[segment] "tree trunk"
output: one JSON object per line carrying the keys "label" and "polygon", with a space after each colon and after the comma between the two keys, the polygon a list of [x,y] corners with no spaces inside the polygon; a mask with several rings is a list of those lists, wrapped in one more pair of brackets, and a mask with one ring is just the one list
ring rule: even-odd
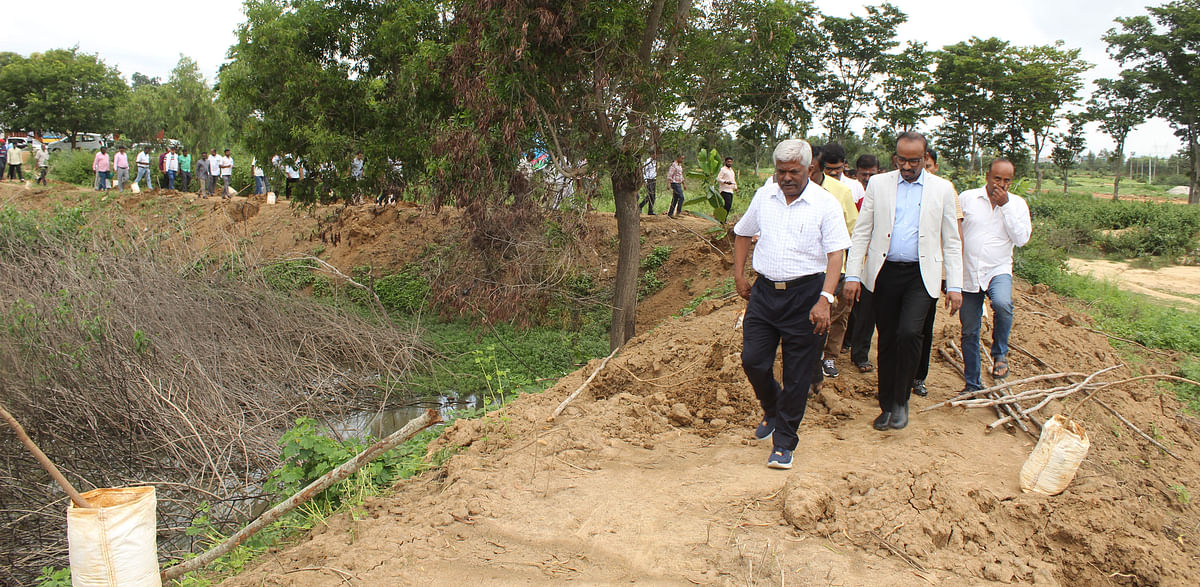
{"label": "tree trunk", "polygon": [[618,260],[614,288],[612,321],[610,328],[610,350],[617,348],[635,335],[636,325],[637,285],[640,259],[640,211],[637,204],[637,196],[641,184],[638,169],[613,170],[612,181],[618,228]]}
{"label": "tree trunk", "polygon": [[1192,171],[1190,180],[1188,204],[1200,204],[1200,143],[1197,139],[1197,132],[1189,132],[1189,150],[1191,157],[1191,161]]}
{"label": "tree trunk", "polygon": [[[1043,171],[1040,165],[1040,153],[1043,147],[1043,143],[1044,141],[1039,138],[1039,134],[1035,132],[1034,135],[1034,162],[1036,179],[1035,194],[1041,194],[1042,190],[1043,175]],[[1065,189],[1065,179],[1064,181],[1064,191]]]}
{"label": "tree trunk", "polygon": [[1115,166],[1114,179],[1113,200],[1118,201],[1119,183],[1123,167],[1123,141],[1117,143],[1117,147],[1114,155],[1116,163]]}

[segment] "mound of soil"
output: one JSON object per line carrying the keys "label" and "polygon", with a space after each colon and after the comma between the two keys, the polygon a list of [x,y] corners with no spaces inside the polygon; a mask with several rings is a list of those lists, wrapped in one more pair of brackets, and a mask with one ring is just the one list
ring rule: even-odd
{"label": "mound of soil", "polygon": [[[1053,403],[1047,413],[1067,410],[1091,433],[1092,449],[1067,492],[1054,497],[1021,493],[1017,473],[1036,441],[1022,432],[984,432],[994,414],[981,409],[916,411],[953,395],[963,382],[948,364],[936,360],[931,369],[929,398],[914,398],[912,424],[901,432],[875,433],[874,376],[847,369],[811,399],[791,473],[764,467],[770,444],[752,440],[751,430],[760,414],[740,367],[740,331],[733,329],[742,300],[708,301],[686,318],[670,319],[629,342],[556,422],[545,421],[556,406],[599,366],[598,359],[544,393],[526,396],[480,420],[455,422],[431,450],[458,450],[444,469],[400,484],[394,496],[368,502],[365,515],[337,517],[297,545],[264,556],[254,569],[226,582],[230,585],[325,585],[339,582],[342,573],[365,584],[556,583],[563,580],[714,584],[970,585],[1017,582],[1047,585],[1192,584],[1200,569],[1195,507],[1174,488],[1200,483],[1200,467],[1194,451],[1200,429],[1173,398],[1145,382],[1103,390],[1102,399],[1144,430],[1153,430],[1185,460],[1176,461],[1141,440],[1094,403]],[[1010,356],[1014,377],[1068,369],[1089,372],[1120,363],[1104,337],[1065,323],[1082,324],[1052,293],[1021,285],[1013,341],[1049,367],[1018,351]],[[957,323],[941,312],[934,332],[939,346],[959,337]],[[1109,375],[1114,381],[1132,373],[1125,366]]]}

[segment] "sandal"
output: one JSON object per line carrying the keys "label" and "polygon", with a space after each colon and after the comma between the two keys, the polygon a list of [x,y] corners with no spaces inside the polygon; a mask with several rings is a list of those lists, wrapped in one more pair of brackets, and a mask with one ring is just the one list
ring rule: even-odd
{"label": "sandal", "polygon": [[992,377],[995,379],[1005,379],[1009,374],[1009,367],[1007,361],[1003,360],[996,360],[992,372]]}

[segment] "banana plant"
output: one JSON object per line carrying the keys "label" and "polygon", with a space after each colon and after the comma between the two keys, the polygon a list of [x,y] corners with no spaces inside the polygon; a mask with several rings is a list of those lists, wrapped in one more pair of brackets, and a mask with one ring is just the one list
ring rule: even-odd
{"label": "banana plant", "polygon": [[716,179],[722,165],[721,158],[716,149],[707,150],[702,148],[698,153],[698,166],[688,170],[687,175],[698,182],[703,188],[701,195],[684,202],[685,206],[700,203],[707,203],[711,209],[711,215],[700,212],[694,212],[699,216],[706,218],[719,225],[724,226],[728,213],[724,207],[723,200],[717,187]]}

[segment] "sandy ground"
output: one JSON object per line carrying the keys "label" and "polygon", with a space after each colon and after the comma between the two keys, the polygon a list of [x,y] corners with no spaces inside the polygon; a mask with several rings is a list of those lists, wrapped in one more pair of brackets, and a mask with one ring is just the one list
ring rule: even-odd
{"label": "sandy ground", "polygon": [[[842,375],[810,399],[792,472],[765,468],[770,443],[754,441],[750,431],[761,414],[740,366],[741,333],[732,327],[745,302],[737,298],[704,302],[692,316],[670,317],[692,297],[730,275],[728,261],[677,223],[660,216],[643,222],[646,248],[666,244],[676,247],[662,275],[668,286],[642,304],[641,330],[554,423],[546,417],[601,364],[596,359],[543,393],[524,396],[481,419],[454,423],[431,449],[455,451],[445,467],[398,484],[394,495],[369,501],[362,510],[338,515],[300,540],[265,554],[226,586],[541,584],[786,585],[974,585],[1004,583],[1051,585],[1195,585],[1200,574],[1200,517],[1191,495],[1200,490],[1200,421],[1182,411],[1175,397],[1146,380],[1107,388],[1096,397],[1182,456],[1178,461],[1148,444],[1093,401],[1081,404],[1077,396],[1048,405],[1042,415],[1067,411],[1090,432],[1091,450],[1070,487],[1055,498],[1020,492],[1017,475],[1036,439],[1017,430],[985,431],[996,415],[986,409],[918,411],[953,395],[963,381],[938,352],[959,339],[958,321],[939,311],[928,399],[914,398],[911,425],[903,431],[878,433],[869,426],[876,414],[874,373],[860,374],[841,356]],[[195,202],[172,193],[120,197],[123,210],[148,230],[176,230],[189,248],[218,252],[240,242],[269,256],[308,251],[333,229],[344,236],[322,256],[343,269],[366,259],[378,266],[401,263],[448,218],[405,207],[299,210],[244,200]],[[1012,378],[1071,370],[1087,373],[1122,362],[1103,336],[1083,330],[1088,321],[1046,289],[1018,283]],[[1137,356],[1134,363],[1101,377],[1105,382],[1172,369],[1171,361]],[[0,188],[0,197],[11,206],[46,207],[57,195]],[[616,231],[613,217],[595,216],[598,231]],[[163,198],[179,206],[180,214],[163,212]]]}
{"label": "sandy ground", "polygon": [[1200,307],[1200,300],[1190,296],[1200,296],[1200,266],[1170,266],[1154,270],[1134,268],[1127,262],[1123,262],[1095,259],[1068,259],[1068,266],[1071,271],[1080,274],[1090,274],[1097,278],[1113,281],[1123,289],[1191,307]]}

